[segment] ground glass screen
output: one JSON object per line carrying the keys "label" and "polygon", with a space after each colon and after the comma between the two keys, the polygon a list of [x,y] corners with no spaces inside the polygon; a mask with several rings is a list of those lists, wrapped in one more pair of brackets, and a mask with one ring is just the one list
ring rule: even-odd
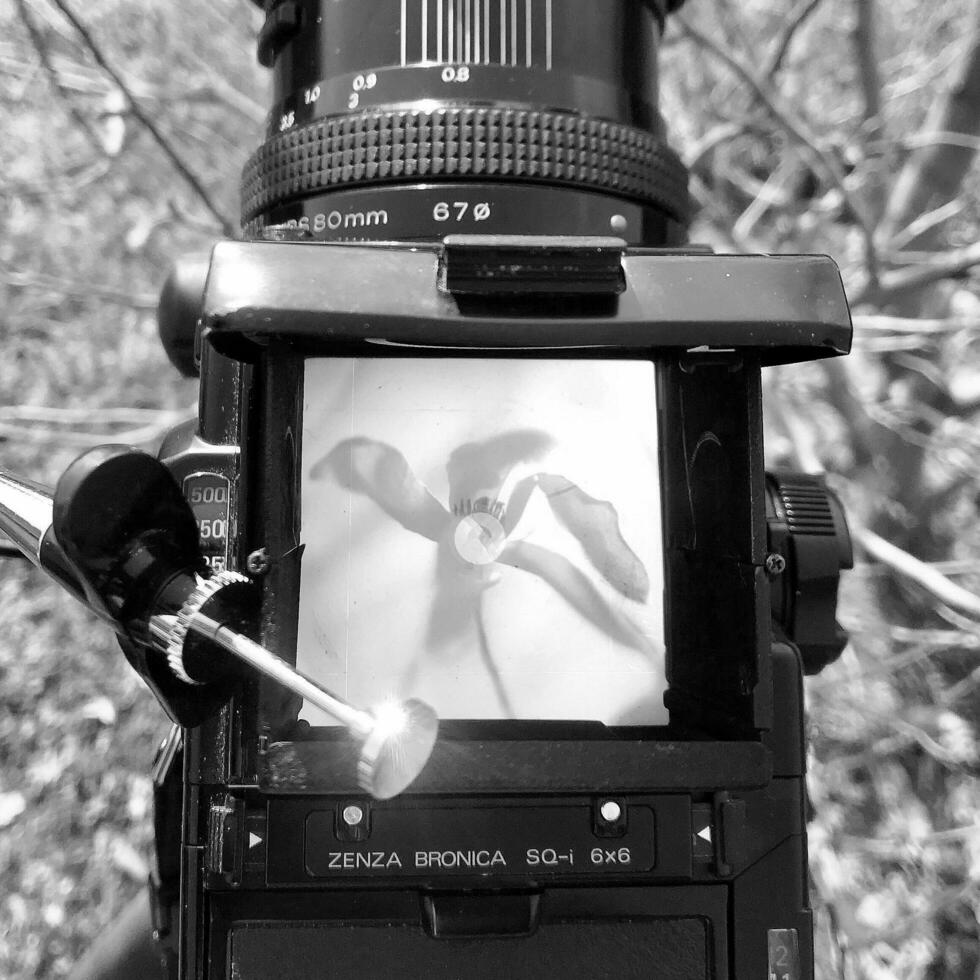
{"label": "ground glass screen", "polygon": [[[665,724],[662,595],[663,565],[654,365],[645,361],[624,361],[329,358],[306,361],[302,463],[302,566],[298,643],[298,668],[358,707],[368,708],[391,697],[423,698],[445,719],[595,720],[608,725]],[[300,715],[316,725],[332,721],[308,704]]]}

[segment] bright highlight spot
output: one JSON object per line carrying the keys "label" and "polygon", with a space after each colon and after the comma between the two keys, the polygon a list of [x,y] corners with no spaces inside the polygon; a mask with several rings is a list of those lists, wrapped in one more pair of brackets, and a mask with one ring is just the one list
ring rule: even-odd
{"label": "bright highlight spot", "polygon": [[393,700],[388,700],[377,706],[373,711],[375,722],[373,736],[382,740],[401,737],[407,732],[409,725],[409,716],[403,704]]}

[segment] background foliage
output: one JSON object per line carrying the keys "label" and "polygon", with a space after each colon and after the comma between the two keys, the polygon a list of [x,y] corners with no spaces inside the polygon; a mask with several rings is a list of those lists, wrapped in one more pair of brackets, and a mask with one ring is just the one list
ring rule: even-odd
{"label": "background foliage", "polygon": [[[692,0],[669,28],[664,51],[664,109],[676,144],[690,166],[699,215],[692,237],[728,251],[829,252],[841,265],[855,314],[857,351],[845,361],[769,371],[767,395],[771,462],[828,470],[857,527],[858,565],[843,588],[841,616],[853,639],[840,661],[808,684],[811,725],[812,871],[820,914],[819,969],[822,978],[979,978],[980,838],[976,735],[980,680],[980,307],[976,287],[980,217],[980,1]],[[153,311],[159,286],[175,255],[206,247],[236,220],[238,170],[258,139],[268,98],[252,50],[258,15],[244,0],[143,4],[130,0],[91,0],[74,4],[105,64],[63,14],[63,0],[14,0],[0,8],[0,422],[3,466],[51,483],[81,447],[112,439],[153,447],[166,427],[194,412],[195,385],[177,379],[157,344]],[[5,561],[0,582],[5,627],[0,645],[0,976],[60,976],[145,881],[149,851],[149,761],[168,724],[101,626],[31,569]],[[210,203],[176,170],[164,144],[197,177]]]}

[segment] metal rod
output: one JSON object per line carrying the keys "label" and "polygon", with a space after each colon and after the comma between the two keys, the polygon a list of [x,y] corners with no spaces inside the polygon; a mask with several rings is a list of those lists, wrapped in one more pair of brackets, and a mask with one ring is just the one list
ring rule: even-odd
{"label": "metal rod", "polygon": [[65,555],[53,532],[53,500],[50,490],[38,484],[15,477],[6,471],[0,469],[0,529],[14,545],[17,551],[49,575],[77,599],[87,605],[94,613],[118,630],[118,625],[105,608],[99,605],[94,597],[86,593],[78,574]]}
{"label": "metal rod", "polygon": [[212,640],[233,655],[321,709],[339,721],[356,735],[364,739],[375,730],[376,721],[368,712],[355,708],[323,688],[312,679],[257,643],[209,617],[196,612],[188,624],[194,631]]}
{"label": "metal rod", "polygon": [[41,566],[40,553],[41,542],[51,526],[53,517],[53,501],[50,491],[34,483],[16,478],[0,469],[0,528],[27,558],[36,565]]}
{"label": "metal rod", "polygon": [[[323,710],[346,726],[362,742],[357,765],[357,779],[362,789],[379,799],[388,799],[400,793],[412,783],[425,767],[437,738],[438,718],[430,706],[416,699],[381,706],[373,713],[357,709],[330,693],[310,678],[255,642],[201,613],[195,613],[189,620],[189,628],[214,642],[233,655]],[[165,617],[153,617],[150,624],[151,632],[155,632],[153,620]]]}

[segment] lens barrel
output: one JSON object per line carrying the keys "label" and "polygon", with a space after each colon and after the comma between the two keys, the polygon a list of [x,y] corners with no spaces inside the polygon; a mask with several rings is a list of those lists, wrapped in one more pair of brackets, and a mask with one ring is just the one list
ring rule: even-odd
{"label": "lens barrel", "polygon": [[658,108],[657,55],[664,17],[677,4],[663,0],[366,0],[274,0],[266,5],[266,21],[259,40],[259,59],[274,70],[274,101],[266,141],[245,167],[242,188],[243,223],[247,234],[258,235],[269,225],[298,225],[317,239],[336,240],[440,238],[451,233],[578,235],[615,235],[635,244],[671,244],[683,241],[688,211],[686,168],[667,144]]}

